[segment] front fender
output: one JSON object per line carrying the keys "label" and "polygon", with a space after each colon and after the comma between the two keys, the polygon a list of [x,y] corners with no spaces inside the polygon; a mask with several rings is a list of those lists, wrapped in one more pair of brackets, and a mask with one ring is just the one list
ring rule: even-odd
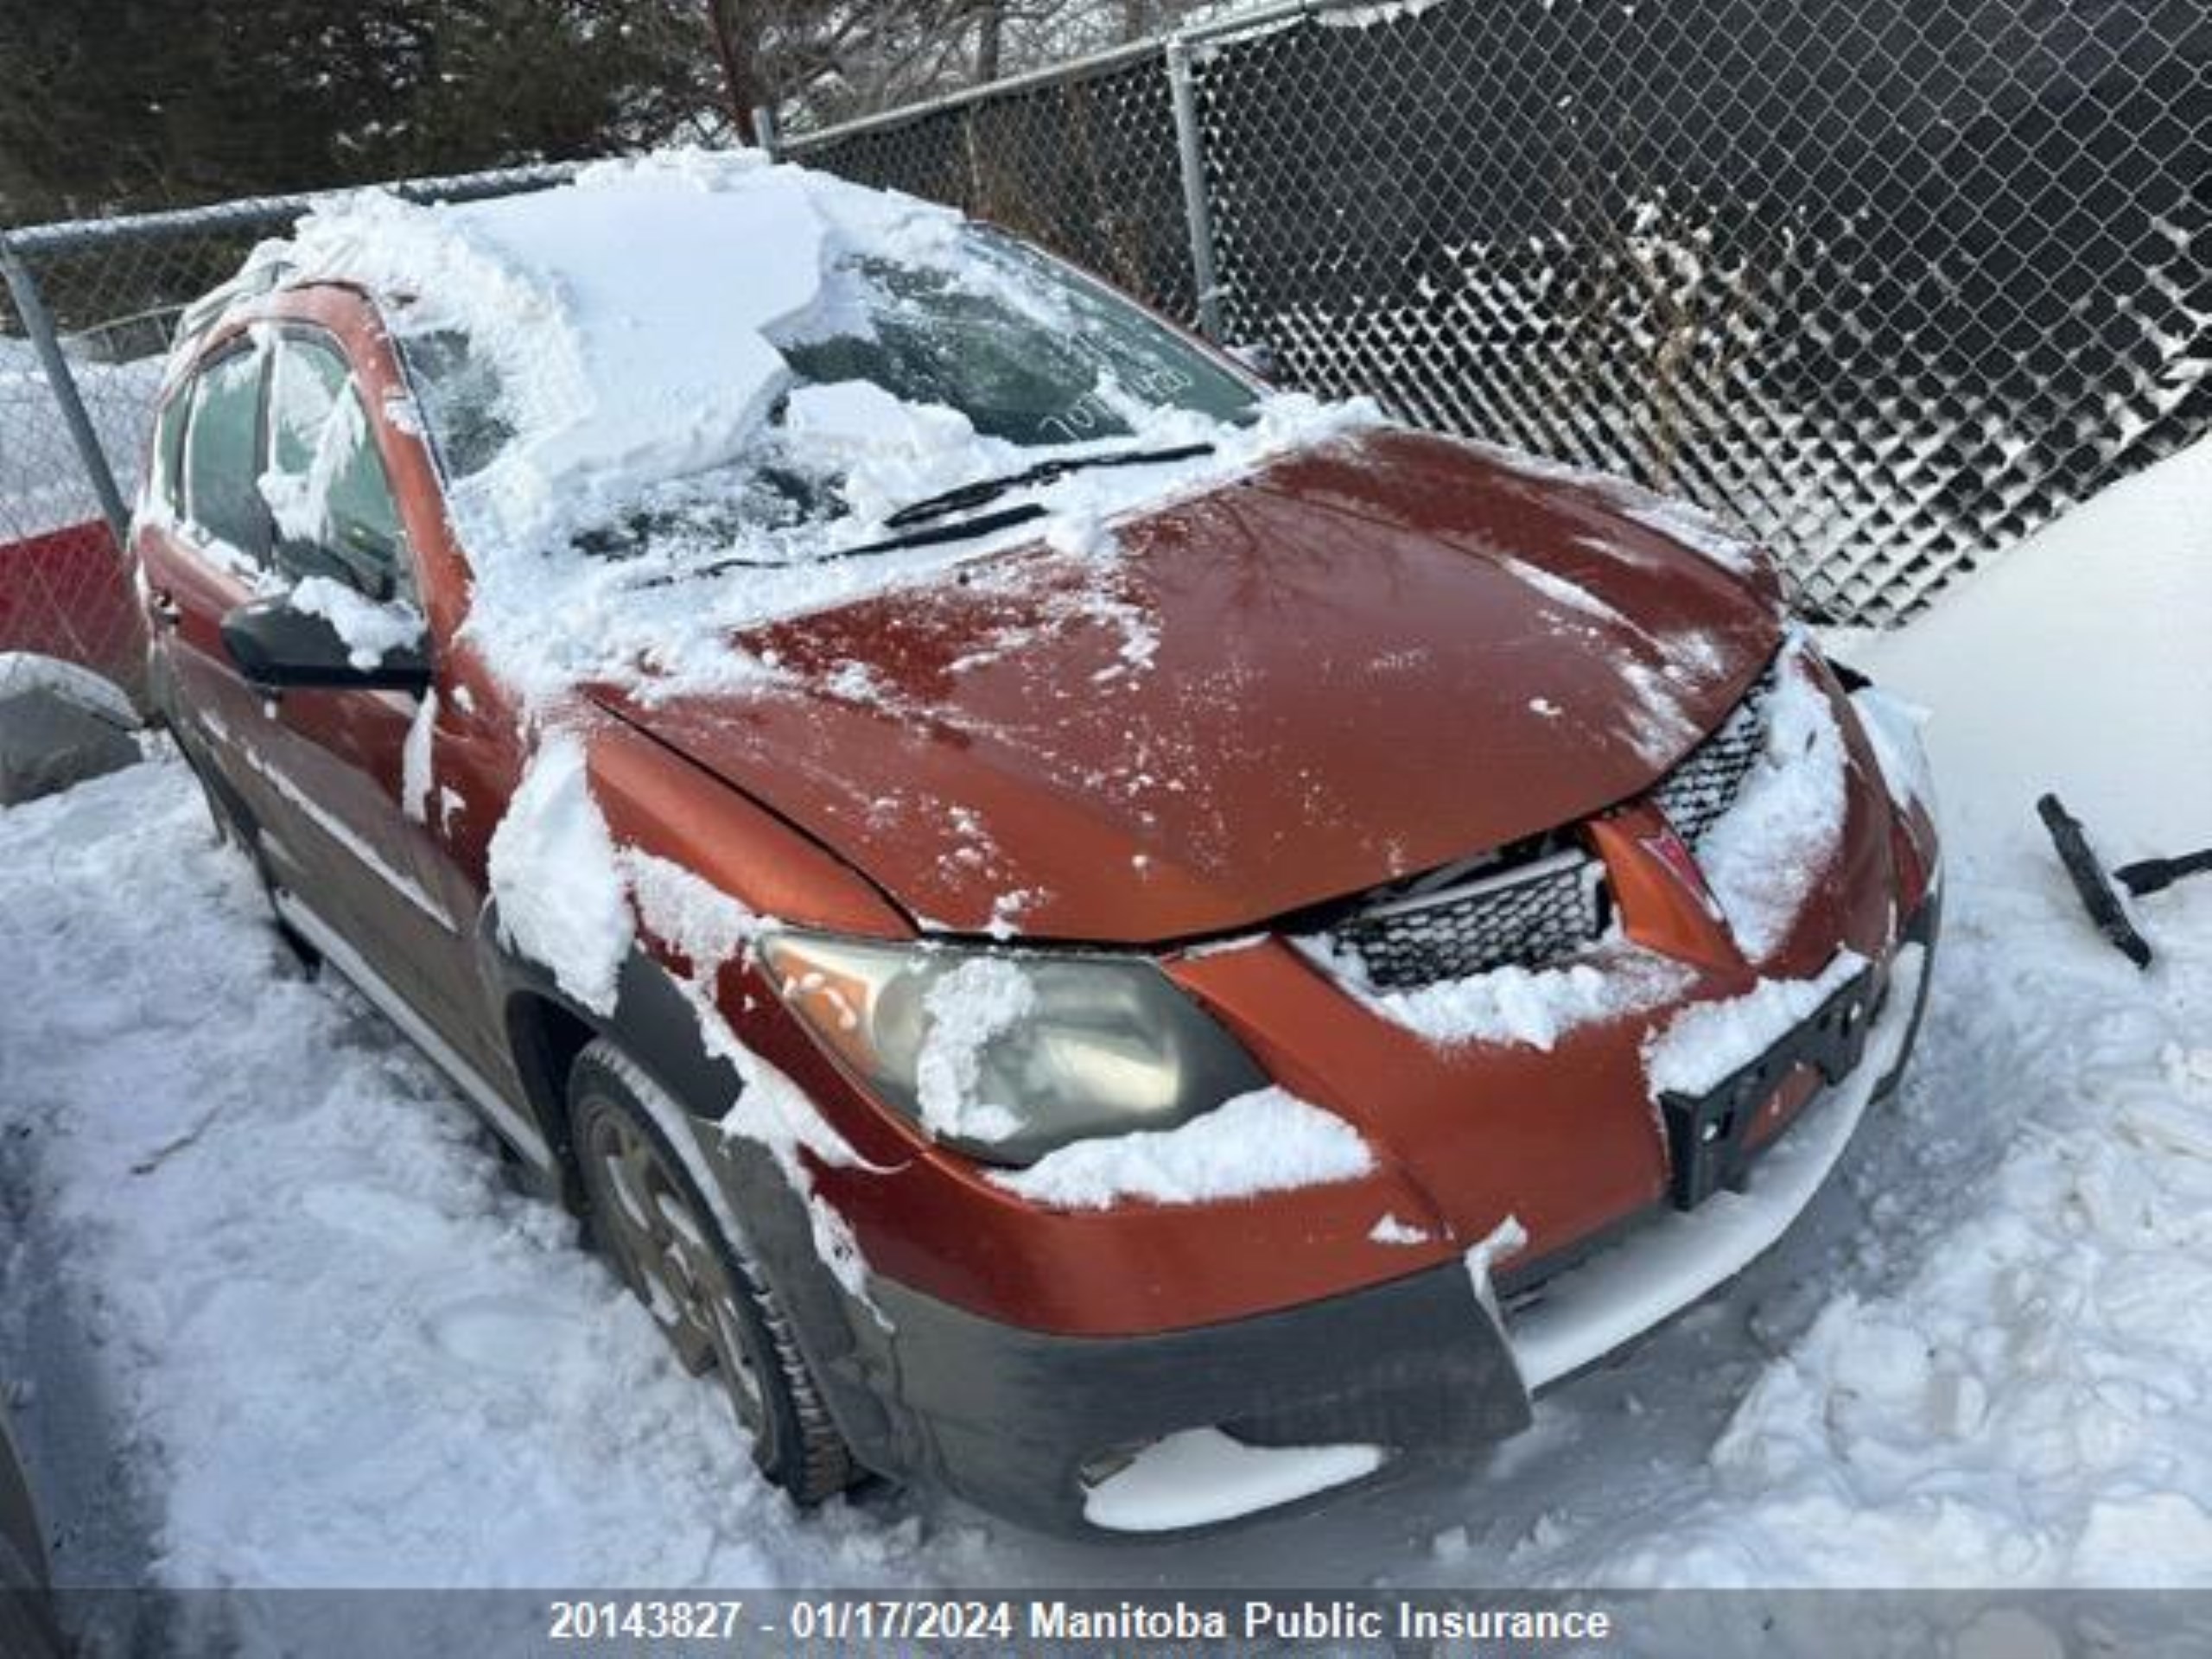
{"label": "front fender", "polygon": [[873,1328],[876,1314],[851,1297],[817,1252],[808,1205],[767,1147],[726,1131],[722,1124],[746,1086],[734,1063],[711,1047],[690,994],[667,966],[634,945],[620,969],[612,1013],[597,1014],[563,990],[549,969],[520,955],[504,938],[495,903],[486,905],[477,926],[476,950],[534,1115],[557,1154],[571,1207],[582,1208],[568,1119],[568,1071],[577,1053],[595,1039],[615,1045],[682,1109],[683,1125],[739,1236],[734,1241],[780,1300],[838,1426],[861,1461],[880,1468],[888,1454],[879,1450],[890,1431],[878,1401],[882,1382],[859,1334]]}

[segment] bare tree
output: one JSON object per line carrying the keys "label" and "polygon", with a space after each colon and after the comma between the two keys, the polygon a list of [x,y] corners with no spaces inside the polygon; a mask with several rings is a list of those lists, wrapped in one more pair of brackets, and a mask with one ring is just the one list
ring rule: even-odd
{"label": "bare tree", "polygon": [[704,0],[707,27],[713,52],[721,74],[731,124],[741,141],[750,145],[760,140],[753,112],[769,101],[759,66],[760,29],[756,11],[747,0]]}
{"label": "bare tree", "polygon": [[1002,50],[1005,13],[1003,0],[981,0],[977,10],[977,38],[975,78],[978,84],[987,84],[999,79]]}

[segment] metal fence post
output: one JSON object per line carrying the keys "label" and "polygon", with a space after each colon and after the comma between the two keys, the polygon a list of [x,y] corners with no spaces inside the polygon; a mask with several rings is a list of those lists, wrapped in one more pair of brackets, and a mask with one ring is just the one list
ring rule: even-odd
{"label": "metal fence post", "polygon": [[1189,41],[1179,34],[1166,43],[1165,61],[1169,79],[1199,329],[1209,340],[1220,343],[1224,334],[1216,270],[1212,221],[1205,175],[1205,165]]}
{"label": "metal fence post", "polygon": [[780,159],[781,136],[773,106],[763,105],[754,106],[752,112],[756,146],[772,161]]}
{"label": "metal fence post", "polygon": [[119,555],[127,543],[129,511],[85,406],[33,273],[4,235],[0,233],[0,270],[96,495]]}

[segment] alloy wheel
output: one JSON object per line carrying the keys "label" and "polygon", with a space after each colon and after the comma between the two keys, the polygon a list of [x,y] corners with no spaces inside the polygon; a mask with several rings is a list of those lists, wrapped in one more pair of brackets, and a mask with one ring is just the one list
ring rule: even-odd
{"label": "alloy wheel", "polygon": [[766,1427],[760,1384],[729,1271],[658,1144],[610,1103],[587,1102],[581,1160],[601,1233],[624,1276],[667,1335],[682,1363],[694,1375],[718,1372],[739,1419],[757,1436]]}

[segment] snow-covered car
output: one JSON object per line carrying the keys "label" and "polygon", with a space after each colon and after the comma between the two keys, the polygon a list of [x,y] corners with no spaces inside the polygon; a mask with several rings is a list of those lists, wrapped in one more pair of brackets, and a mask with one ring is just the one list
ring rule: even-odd
{"label": "snow-covered car", "polygon": [[1281,392],[1084,274],[950,211],[746,156],[674,155],[589,169],[570,186],[473,206],[416,206],[372,193],[317,212],[184,319],[133,532],[161,705],[294,938],[353,982],[446,1068],[527,1173],[575,1208],[694,1370],[720,1377],[769,1478],[814,1501],[868,1471],[940,1484],[1042,1527],[1157,1531],[1222,1522],[1489,1444],[1529,1421],[1531,1396],[1729,1279],[1804,1207],[1909,1050],[1936,927],[1938,855],[1910,724],[1822,661],[1764,559],[1694,512],[1620,484]]}

